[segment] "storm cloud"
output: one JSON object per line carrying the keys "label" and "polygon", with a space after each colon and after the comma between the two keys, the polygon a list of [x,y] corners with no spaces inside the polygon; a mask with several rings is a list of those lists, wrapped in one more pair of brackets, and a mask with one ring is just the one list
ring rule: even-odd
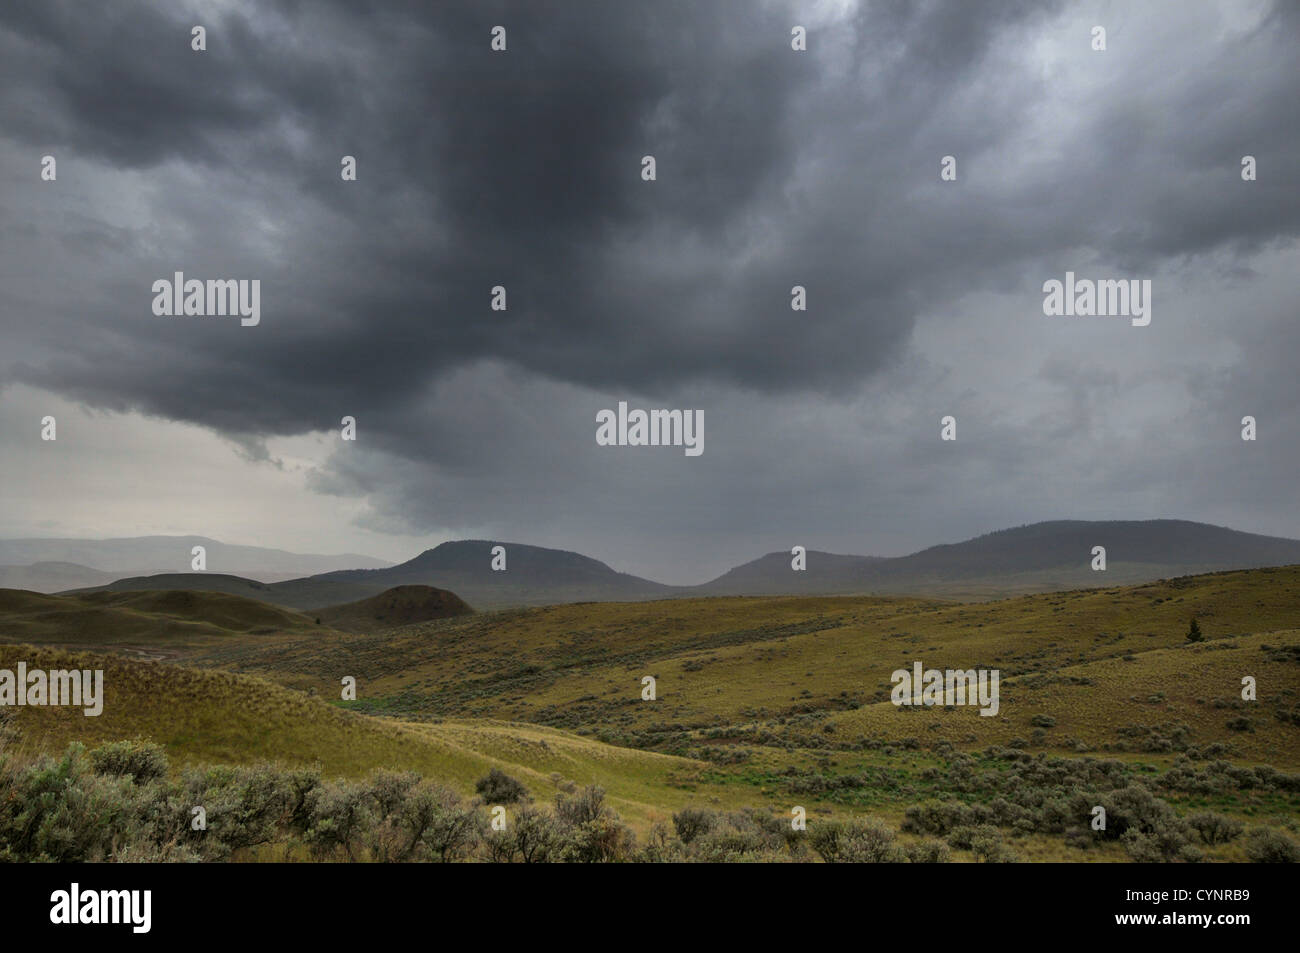
{"label": "storm cloud", "polygon": [[[1039,518],[1183,517],[1300,536],[1294,485],[1300,442],[1295,276],[1300,193],[1295,187],[1298,8],[1289,2],[1106,4],[579,2],[159,4],[116,0],[92,8],[75,2],[9,3],[0,8],[0,158],[9,182],[0,200],[0,380],[102,411],[207,428],[235,448],[230,469],[276,466],[275,441],[334,431],[345,414],[358,420],[357,444],[328,443],[304,473],[302,492],[363,505],[352,526],[409,537],[481,534],[578,549],[666,581],[685,581],[788,545],[888,554]],[[1066,272],[1154,280],[1153,324],[1044,317],[1041,284]],[[705,410],[705,455],[595,446],[595,412],[618,402]],[[174,274],[261,279],[262,323],[154,316],[150,286]],[[28,431],[4,437],[9,460],[40,452]],[[1239,419],[1258,416],[1261,440],[1242,449]],[[958,441],[937,439],[944,414],[958,417]],[[340,179],[341,156],[357,157],[357,182]],[[39,179],[44,154],[58,159],[57,182]],[[791,311],[792,286],[807,288],[808,311]],[[507,27],[507,52],[488,48],[496,24]],[[807,27],[808,51],[791,50],[793,25]],[[488,307],[495,285],[508,289],[508,311]],[[957,181],[940,181],[940,160],[956,157]],[[193,25],[206,27],[207,51],[189,48]],[[641,180],[641,156],[656,157],[657,180]],[[1257,157],[1258,180],[1240,178],[1245,154]],[[1107,50],[1091,49],[1096,24],[1107,28]],[[222,524],[185,530],[225,539]],[[358,548],[342,528],[338,549]]]}

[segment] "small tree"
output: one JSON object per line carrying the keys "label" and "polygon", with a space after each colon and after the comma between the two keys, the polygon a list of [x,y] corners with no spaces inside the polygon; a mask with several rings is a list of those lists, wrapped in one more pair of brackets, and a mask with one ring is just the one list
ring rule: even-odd
{"label": "small tree", "polygon": [[1197,619],[1193,616],[1186,638],[1189,643],[1196,643],[1201,642],[1205,639],[1199,625]]}

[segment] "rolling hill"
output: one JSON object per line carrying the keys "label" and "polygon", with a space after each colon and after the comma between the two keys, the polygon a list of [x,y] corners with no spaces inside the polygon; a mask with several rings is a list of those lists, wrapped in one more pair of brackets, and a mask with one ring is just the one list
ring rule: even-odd
{"label": "rolling hill", "polygon": [[[1246,533],[1201,523],[1176,520],[1143,521],[1052,521],[1003,530],[957,543],[934,546],[904,557],[880,558],[809,553],[805,572],[792,571],[790,553],[771,553],[696,588],[697,594],[724,595],[910,593],[962,598],[996,597],[1025,592],[1041,592],[1139,582],[1181,575],[1300,563],[1300,541]],[[1091,570],[1092,548],[1099,545],[1107,550],[1107,569],[1103,572]]]}
{"label": "rolling hill", "polygon": [[101,591],[71,595],[53,595],[6,589],[0,591],[0,642],[31,642],[81,648],[125,647],[157,649],[168,655],[210,640],[221,642],[239,634],[259,638],[280,635],[310,634],[312,638],[322,638],[322,627],[306,615],[274,605],[226,593],[183,590]]}
{"label": "rolling hill", "polygon": [[[103,588],[114,590],[194,588],[244,595],[286,607],[308,610],[371,598],[395,586],[420,585],[450,590],[480,609],[601,601],[620,602],[730,595],[912,594],[966,600],[1144,582],[1173,576],[1300,563],[1300,541],[1252,534],[1189,521],[1157,520],[1149,521],[1055,521],[1004,530],[957,543],[935,546],[907,556],[890,558],[808,552],[806,571],[792,571],[790,553],[771,553],[699,586],[669,586],[614,570],[605,564],[574,552],[507,543],[507,571],[492,571],[490,540],[447,542],[399,565],[378,569],[350,569],[268,584],[216,573],[181,573],[120,579]],[[1105,572],[1091,570],[1092,549],[1099,544],[1108,552]]]}
{"label": "rolling hill", "polygon": [[377,631],[407,625],[472,614],[474,610],[454,593],[427,586],[407,585],[399,586],[367,599],[316,610],[314,615],[327,625],[343,631]]}
{"label": "rolling hill", "polygon": [[686,803],[692,795],[678,787],[679,781],[696,776],[703,764],[650,752],[621,749],[555,729],[487,720],[444,720],[432,725],[369,717],[258,677],[126,659],[112,655],[62,651],[37,646],[0,644],[0,668],[13,670],[21,660],[30,668],[104,670],[103,714],[86,718],[78,708],[15,708],[19,738],[8,750],[20,756],[62,749],[73,740],[92,746],[121,739],[149,738],[163,745],[175,765],[238,764],[266,761],[308,767],[318,763],[326,777],[361,777],[378,768],[418,771],[471,795],[475,781],[495,767],[505,770],[543,799],[555,793],[553,775],[583,784],[598,783],[607,790],[613,803],[629,818],[642,819]]}
{"label": "rolling hill", "polygon": [[[811,819],[864,810],[897,826],[922,802],[1002,803],[1000,826],[1026,859],[1123,860],[1122,845],[1072,846],[1043,818],[1016,830],[1016,800],[1095,790],[1098,798],[1140,781],[1186,816],[1208,808],[1252,824],[1291,826],[1300,814],[1300,565],[1171,578],[1149,583],[963,603],[894,596],[721,597],[559,605],[475,613],[397,626],[338,631],[291,611],[275,609],[216,593],[125,592],[53,597],[32,593],[0,593],[0,630],[44,646],[0,644],[0,665],[69,666],[65,647],[88,647],[86,622],[99,632],[110,619],[150,626],[105,637],[83,664],[106,669],[106,708],[99,719],[53,709],[18,711],[22,742],[30,752],[139,736],[159,740],[178,763],[321,762],[327,774],[358,777],[377,767],[418,770],[464,791],[492,765],[520,778],[538,797],[555,793],[558,777],[602,785],[643,836],[684,804],[755,808],[777,817],[805,804]],[[999,715],[985,719],[974,707],[899,708],[890,702],[891,672],[914,662],[933,668],[997,668],[1002,676]],[[171,649],[184,666],[111,656],[129,637],[133,648]],[[185,627],[196,614],[232,613],[208,632]],[[1207,845],[1214,859],[1243,860],[1239,844]],[[341,677],[356,678],[357,700],[338,702]],[[1258,681],[1258,700],[1241,698],[1244,675]],[[1206,640],[1187,642],[1190,618],[1197,618]],[[645,676],[655,678],[655,698],[642,697]],[[383,599],[360,611],[388,611]]]}
{"label": "rolling hill", "polygon": [[774,595],[860,593],[873,565],[888,561],[887,557],[844,555],[809,550],[806,554],[808,570],[794,571],[791,566],[792,556],[789,552],[771,553],[732,569],[718,578],[693,588],[698,595]]}
{"label": "rolling hill", "polygon": [[56,593],[60,595],[79,595],[94,592],[118,592],[179,590],[201,592],[217,592],[240,596],[277,605],[289,605],[277,597],[277,593],[270,584],[230,574],[199,572],[171,573],[122,578],[104,585]]}
{"label": "rolling hill", "polygon": [[108,585],[121,576],[74,563],[64,562],[40,562],[29,565],[0,565],[0,589],[17,589],[48,593]]}
{"label": "rolling hill", "polygon": [[[1091,751],[1125,750],[1124,725],[1187,722],[1194,744],[1227,744],[1240,755],[1300,769],[1300,566],[1184,577],[1136,586],[1023,596],[994,602],[954,603],[895,597],[744,597],[545,607],[460,617],[377,633],[350,634],[323,642],[289,638],[224,654],[213,662],[265,675],[296,688],[325,690],[343,667],[355,674],[374,710],[414,717],[488,717],[590,731],[610,742],[699,757],[703,747],[837,746],[867,738],[918,738],[972,748],[1032,735],[1032,716],[1050,711],[1071,730],[1049,733],[1048,748],[1079,740]],[[1006,681],[1001,717],[967,719],[968,711],[901,712],[889,703],[890,673],[917,660],[929,667],[998,667]],[[1233,711],[1213,704],[1238,694],[1242,674],[1255,675],[1261,687],[1255,731],[1235,732],[1225,726]],[[1185,644],[1189,618],[1196,615],[1208,639],[1201,645]],[[656,677],[659,697],[653,705],[640,699],[641,678]]]}
{"label": "rolling hill", "polygon": [[122,579],[100,588],[116,592],[141,589],[198,588],[248,596],[285,607],[310,610],[369,599],[395,587],[415,585],[450,590],[470,604],[482,608],[584,601],[634,601],[672,596],[678,589],[615,571],[603,563],[576,553],[518,544],[507,544],[507,571],[491,570],[491,541],[463,541],[445,543],[401,564],[386,568],[339,571],[268,584],[217,573],[180,573]]}
{"label": "rolling hill", "polygon": [[[404,563],[383,569],[332,572],[312,577],[313,582],[386,588],[399,585],[431,585],[452,590],[471,604],[482,608],[588,601],[632,601],[668,597],[679,589],[616,571],[600,561],[572,552],[514,543],[497,543],[485,540],[446,542]],[[505,571],[493,571],[491,550],[495,545],[505,546],[507,561]],[[294,582],[286,582],[275,587],[282,591],[293,591]]]}

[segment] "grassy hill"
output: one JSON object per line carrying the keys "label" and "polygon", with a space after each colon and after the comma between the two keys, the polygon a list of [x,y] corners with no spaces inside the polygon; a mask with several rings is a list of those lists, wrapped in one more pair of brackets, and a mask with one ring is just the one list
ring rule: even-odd
{"label": "grassy hill", "polygon": [[276,595],[270,584],[239,576],[223,573],[188,572],[184,573],[168,573],[120,578],[101,586],[85,588],[55,593],[59,595],[79,595],[92,592],[118,592],[175,590],[221,592],[279,605],[286,605]]}
{"label": "grassy hill", "polygon": [[622,814],[640,820],[687,802],[691,797],[679,784],[698,775],[703,765],[661,754],[616,748],[554,729],[489,720],[442,720],[429,724],[370,717],[255,676],[203,670],[87,652],[75,653],[27,645],[0,645],[0,668],[13,670],[21,659],[32,669],[104,669],[104,711],[99,717],[85,717],[78,708],[15,708],[18,739],[7,747],[11,756],[58,750],[75,740],[91,746],[122,739],[147,738],[163,744],[176,767],[203,764],[246,764],[261,760],[301,766],[319,764],[325,777],[361,777],[378,768],[417,771],[469,794],[491,767],[499,767],[525,783],[540,800],[555,794],[553,773],[580,784],[600,783]]}
{"label": "grassy hill", "polygon": [[[733,809],[748,805],[779,819],[798,803],[815,819],[867,812],[915,837],[938,833],[966,860],[966,827],[941,817],[964,816],[1006,832],[1022,859],[1125,860],[1153,847],[1067,840],[1052,817],[1067,809],[1075,828],[1087,826],[1070,797],[1122,807],[1138,783],[1180,817],[1219,811],[1231,821],[1295,831],[1300,825],[1300,566],[1182,577],[1144,584],[962,603],[903,597],[745,597],[582,604],[483,612],[400,626],[338,631],[301,614],[215,593],[98,593],[70,599],[27,593],[0,593],[6,631],[61,645],[88,645],[86,621],[98,620],[105,648],[163,649],[182,666],[99,655],[92,660],[110,674],[107,710],[99,720],[50,709],[19,712],[23,744],[31,751],[138,736],[161,741],[178,764],[276,759],[295,765],[320,762],[327,774],[359,776],[376,767],[409,768],[467,790],[489,767],[501,767],[546,799],[560,778],[601,785],[642,836],[686,805]],[[982,718],[974,707],[900,709],[890,702],[891,673],[916,661],[928,668],[998,668],[1002,678],[999,716]],[[0,646],[0,665],[64,663],[47,647]],[[1244,860],[1240,843],[1202,843],[1210,858]],[[357,701],[336,702],[344,675],[357,679]],[[1257,680],[1258,700],[1241,699],[1242,677]],[[1206,641],[1188,644],[1186,633],[1194,615]],[[642,679],[655,677],[657,698],[642,699]],[[209,611],[221,624],[194,620]]]}
{"label": "grassy hill", "polygon": [[[1188,706],[1238,694],[1242,674],[1260,681],[1259,724],[1269,731],[1235,732],[1210,719],[1191,734],[1196,744],[1228,743],[1243,757],[1269,758],[1279,765],[1300,766],[1300,736],[1294,723],[1275,719],[1275,712],[1299,702],[1300,672],[1293,663],[1274,660],[1262,646],[1290,647],[1300,626],[1300,566],[1188,577],[1137,586],[1027,596],[967,605],[891,597],[734,598],[562,606],[491,613],[372,634],[343,635],[323,645],[292,639],[224,651],[207,662],[266,674],[299,688],[324,688],[345,663],[364,687],[365,705],[408,715],[503,717],[592,732],[608,740],[683,754],[756,736],[821,742],[894,737],[948,738],[969,748],[1032,734],[1027,721],[1047,704],[1025,689],[1030,675],[1051,686],[1083,678],[1109,687],[1087,692],[1094,714],[1088,722],[1049,732],[1044,748],[1074,750],[1073,738],[1092,751],[1121,750],[1117,727],[1161,716],[1164,722],[1190,717]],[[917,713],[902,713],[887,701],[892,671],[916,660],[937,668],[997,667],[1007,681],[1002,717],[978,719],[968,740],[965,727],[931,733]],[[1184,645],[1189,619],[1195,614],[1209,639],[1202,647]],[[641,678],[656,676],[659,698],[653,703],[640,701]],[[941,712],[952,725],[965,722],[961,712]],[[1120,688],[1116,671],[1138,687]],[[1062,706],[1079,692],[1060,695]],[[1163,691],[1164,702],[1146,701]]]}
{"label": "grassy hill", "polygon": [[171,590],[159,591],[99,591],[75,595],[48,595],[18,590],[0,590],[0,642],[33,642],[79,648],[116,647],[174,658],[178,652],[210,642],[223,642],[246,636],[253,644],[273,637],[297,636],[319,641],[327,632],[307,615],[243,597],[216,592]]}
{"label": "grassy hill", "polygon": [[313,614],[324,623],[334,628],[347,631],[367,631],[389,629],[406,625],[472,614],[474,610],[454,593],[427,586],[409,585],[395,587],[371,598],[316,610]]}

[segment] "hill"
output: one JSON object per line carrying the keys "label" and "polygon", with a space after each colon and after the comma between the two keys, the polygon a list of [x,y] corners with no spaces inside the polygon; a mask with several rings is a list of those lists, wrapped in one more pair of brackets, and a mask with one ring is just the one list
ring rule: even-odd
{"label": "hill", "polygon": [[843,555],[809,550],[806,555],[808,569],[794,572],[791,565],[793,556],[788,552],[771,553],[737,567],[717,578],[694,588],[696,595],[771,595],[861,593],[872,566],[887,561],[886,557]]}
{"label": "hill", "polygon": [[[1136,586],[1025,596],[1000,601],[958,604],[897,597],[762,597],[560,606],[476,615],[320,642],[289,639],[240,651],[237,665],[297,687],[326,689],[334,672],[346,666],[367,686],[368,706],[409,716],[502,718],[594,732],[608,742],[698,757],[708,746],[748,750],[857,745],[865,739],[911,738],[972,749],[1033,735],[1033,715],[1054,712],[1053,705],[1080,706],[1068,732],[1050,732],[1043,746],[1069,750],[1075,740],[1094,751],[1123,751],[1130,741],[1117,730],[1127,725],[1186,721],[1191,745],[1224,744],[1241,756],[1300,768],[1300,675],[1291,654],[1300,650],[1300,566],[1178,578]],[[916,660],[932,668],[998,667],[1007,683],[1000,717],[968,719],[963,712],[903,713],[888,702],[891,672]],[[1243,673],[1257,677],[1262,690],[1252,715],[1259,730],[1241,733],[1226,726],[1234,706],[1219,710],[1213,704],[1238,694]],[[1193,614],[1208,637],[1203,645],[1187,645],[1185,636]],[[657,678],[658,700],[648,705],[639,696],[645,675]],[[928,730],[927,721],[948,716],[947,728]]]}
{"label": "hill", "polygon": [[[600,561],[576,553],[515,543],[496,543],[484,540],[446,542],[404,563],[383,569],[331,572],[271,586],[280,599],[291,598],[301,605],[310,583],[327,592],[326,587],[338,587],[338,592],[372,591],[344,598],[362,598],[399,585],[422,585],[450,589],[471,604],[482,608],[590,601],[631,601],[669,597],[679,589],[616,571]],[[491,569],[493,546],[505,546],[507,567],[503,572]]]}
{"label": "hill", "polygon": [[51,595],[15,590],[0,590],[0,642],[28,642],[86,648],[112,646],[168,656],[189,647],[211,641],[224,642],[235,636],[250,636],[260,639],[277,635],[305,635],[320,639],[323,628],[306,615],[244,597],[215,592],[170,590],[158,591],[103,591],[71,595]]}
{"label": "hill", "polygon": [[[1300,563],[1300,541],[1252,534],[1188,521],[1157,520],[1149,521],[1057,521],[1004,530],[957,543],[931,547],[908,556],[887,558],[808,552],[806,571],[793,571],[789,552],[770,553],[699,586],[669,586],[614,570],[604,563],[574,552],[506,543],[507,570],[491,570],[491,541],[476,540],[445,543],[406,562],[386,568],[344,570],[270,583],[216,573],[182,573],[120,579],[103,588],[114,590],[188,588],[229,592],[304,611],[370,598],[399,585],[420,585],[451,590],[474,606],[485,609],[601,601],[610,602],[731,595],[911,594],[963,600],[1001,598],[1017,594],[1140,583],[1173,576]],[[1092,548],[1099,545],[1108,551],[1105,572],[1091,570]]]}
{"label": "hill", "polygon": [[[321,761],[327,773],[358,777],[374,767],[411,768],[465,789],[491,765],[519,776],[538,797],[554,793],[558,777],[603,785],[642,835],[682,806],[755,807],[778,822],[802,804],[812,824],[831,815],[866,811],[909,833],[936,832],[964,851],[947,816],[960,811],[1000,828],[1025,860],[1124,860],[1128,848],[1115,839],[1100,843],[1062,836],[1062,803],[1110,804],[1138,783],[1182,817],[1213,810],[1239,823],[1293,829],[1300,799],[1300,565],[1180,577],[1148,583],[957,604],[913,597],[736,597],[561,605],[460,615],[378,631],[341,632],[312,624],[267,634],[223,628],[218,637],[180,639],[161,628],[161,648],[180,644],[187,667],[95,656],[106,672],[108,704],[99,720],[50,709],[20,712],[24,742],[44,751],[77,738],[89,743],[139,735],[161,741],[179,762]],[[219,594],[154,592],[57,598],[31,593],[0,593],[8,615],[64,645],[76,642],[79,620],[49,616],[67,601],[158,617],[195,611],[185,599],[247,601]],[[928,668],[997,669],[1001,677],[997,717],[981,717],[976,707],[899,708],[890,702],[891,673],[917,662]],[[66,664],[46,647],[0,646],[0,664]],[[1211,859],[1242,860],[1239,843],[1202,844]],[[332,704],[344,675],[356,678],[357,701]],[[1206,641],[1186,642],[1190,618],[1196,617]],[[1258,699],[1242,698],[1244,675],[1257,681]],[[1089,815],[1083,807],[1069,824],[1086,829]],[[647,675],[656,681],[653,699],[642,696]]]}
{"label": "hill", "polygon": [[281,605],[285,604],[276,598],[276,593],[270,584],[247,578],[223,573],[189,572],[129,577],[115,580],[104,585],[60,592],[59,595],[76,595],[94,592],[113,592],[182,590],[200,592],[219,592]]}
{"label": "hill", "polygon": [[102,586],[117,580],[117,575],[74,563],[62,562],[41,562],[28,565],[12,565],[0,566],[0,589],[19,589],[45,593]]}
{"label": "hill", "polygon": [[[770,554],[698,587],[699,593],[745,595],[863,593],[911,593],[970,599],[1140,582],[1180,575],[1300,563],[1300,541],[1247,533],[1201,523],[1176,520],[1143,521],[1052,521],[1003,530],[960,542],[934,546],[904,557],[878,558],[809,553],[805,572],[792,571],[788,552]],[[1107,550],[1107,570],[1092,571],[1092,548],[1101,545]]]}
{"label": "hill", "polygon": [[93,746],[111,741],[141,737],[162,743],[176,766],[268,761],[301,766],[320,765],[325,777],[361,777],[378,768],[418,771],[471,795],[475,781],[497,766],[523,782],[542,800],[555,794],[553,775],[582,784],[601,784],[621,813],[636,820],[686,803],[691,796],[674,785],[697,774],[703,765],[670,756],[617,748],[546,727],[491,721],[444,720],[432,725],[369,717],[326,702],[323,698],[292,691],[259,677],[132,660],[88,652],[74,653],[27,645],[0,645],[0,668],[14,670],[21,660],[31,669],[101,669],[105,673],[103,714],[86,718],[78,708],[14,708],[19,739],[10,749],[21,755],[60,750],[74,740]]}
{"label": "hill", "polygon": [[[326,555],[304,554],[269,548],[228,544],[204,536],[148,536],[110,539],[55,539],[33,538],[0,540],[0,566],[38,572],[37,563],[62,563],[111,574],[113,578],[119,578],[190,570],[193,546],[204,546],[210,570],[267,581],[298,577],[345,568],[379,568],[390,565],[387,561],[356,554]],[[40,576],[34,575],[27,580],[42,583],[38,591],[55,591],[98,584],[108,580],[77,580],[61,586],[56,575],[50,584],[58,587],[46,590]],[[13,586],[17,588],[38,588],[31,586]]]}
{"label": "hill", "polygon": [[377,631],[406,625],[471,614],[475,611],[453,592],[420,585],[406,585],[392,588],[376,596],[355,602],[315,610],[314,615],[327,625],[343,631]]}

